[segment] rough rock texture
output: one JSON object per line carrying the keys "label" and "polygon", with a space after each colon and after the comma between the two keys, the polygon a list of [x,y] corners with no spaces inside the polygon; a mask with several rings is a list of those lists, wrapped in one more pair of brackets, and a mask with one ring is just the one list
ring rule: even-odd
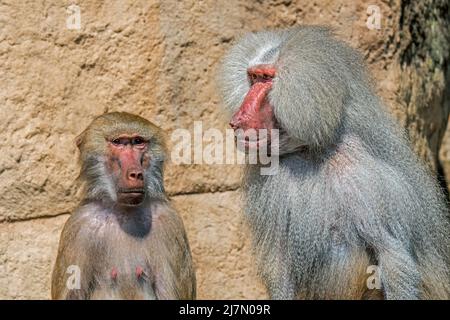
{"label": "rough rock texture", "polygon": [[249,236],[242,219],[239,193],[236,191],[228,192],[192,195],[174,196],[173,201],[175,206],[181,213],[187,229],[196,269],[199,299],[232,299],[267,298],[266,293],[256,275],[256,270],[250,268],[252,261]]}
{"label": "rough rock texture", "polygon": [[60,231],[63,225],[69,215],[63,215],[52,218],[42,218],[34,220],[0,224],[0,232],[1,236],[0,249],[0,271],[2,275],[0,278],[0,299],[46,299],[50,298],[50,276],[57,250]]}
{"label": "rough rock texture", "polygon": [[[0,0],[0,130],[3,134],[0,145],[0,298],[48,298],[50,273],[60,230],[68,214],[80,198],[74,180],[78,171],[74,139],[95,116],[107,111],[123,110],[139,114],[152,120],[170,133],[177,128],[192,129],[194,121],[202,120],[204,128],[226,128],[226,122],[220,111],[220,102],[214,86],[215,70],[225,50],[244,32],[269,27],[283,27],[302,23],[331,25],[336,28],[337,35],[361,50],[374,76],[374,82],[389,108],[407,130],[417,152],[433,169],[450,177],[450,132],[440,150],[450,108],[449,75],[449,6],[447,1],[362,1],[312,1],[270,0],[266,1],[226,0],[102,1],[98,0],[74,1],[81,8],[81,30],[69,30],[66,25],[68,3],[54,0]],[[248,234],[239,219],[239,204],[236,191],[239,187],[240,167],[235,165],[175,165],[169,163],[166,176],[167,188],[184,218],[193,249],[198,276],[200,298],[263,298],[266,294],[255,276],[248,247]],[[381,30],[371,30],[366,27],[368,5],[379,5],[381,16]]]}

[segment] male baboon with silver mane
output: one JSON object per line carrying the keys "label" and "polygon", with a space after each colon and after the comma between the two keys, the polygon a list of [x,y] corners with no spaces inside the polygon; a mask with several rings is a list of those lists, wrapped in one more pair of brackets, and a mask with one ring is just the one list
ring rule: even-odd
{"label": "male baboon with silver mane", "polygon": [[[272,299],[367,299],[374,298],[397,299],[448,299],[450,294],[450,231],[447,207],[441,190],[430,173],[413,152],[403,132],[385,111],[370,82],[360,55],[343,42],[334,38],[330,30],[324,27],[304,26],[285,30],[260,32],[247,35],[234,46],[225,59],[220,74],[221,86],[226,106],[233,113],[230,124],[236,130],[265,129],[279,129],[280,157],[279,169],[276,175],[260,175],[260,165],[248,165],[244,179],[245,211],[251,230],[260,273]],[[377,265],[381,283],[381,290],[370,290],[366,283],[368,277],[367,268],[372,265]],[[270,138],[263,141],[245,141],[248,149],[260,147],[259,143],[271,143]]]}

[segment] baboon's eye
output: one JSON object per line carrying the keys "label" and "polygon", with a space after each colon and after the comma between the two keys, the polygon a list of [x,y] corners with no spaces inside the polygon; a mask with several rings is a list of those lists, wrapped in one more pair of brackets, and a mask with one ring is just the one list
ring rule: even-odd
{"label": "baboon's eye", "polygon": [[120,145],[121,143],[121,139],[119,138],[115,138],[117,139],[113,139],[112,142],[114,145]]}
{"label": "baboon's eye", "polygon": [[146,142],[145,141],[142,137],[136,137],[134,138],[133,138],[131,142],[133,146],[134,145],[142,145]]}

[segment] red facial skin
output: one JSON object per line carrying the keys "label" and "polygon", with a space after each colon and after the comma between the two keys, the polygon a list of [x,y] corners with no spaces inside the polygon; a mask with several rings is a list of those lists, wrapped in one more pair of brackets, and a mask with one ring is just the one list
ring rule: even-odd
{"label": "red facial skin", "polygon": [[[272,81],[276,74],[276,68],[272,65],[265,64],[263,65],[257,65],[250,68],[247,71],[248,76],[251,86],[242,104],[237,112],[232,117],[230,125],[234,130],[242,129],[244,132],[250,129],[267,129],[269,134],[271,129],[276,129],[276,122],[272,106],[268,100],[267,96],[272,87]],[[256,142],[245,141],[245,146],[258,148],[260,140]]]}
{"label": "red facial skin", "polygon": [[140,204],[144,201],[145,195],[145,170],[150,166],[150,159],[147,151],[149,142],[137,135],[121,135],[108,142],[109,155],[107,167],[116,179],[118,199],[119,204],[127,206],[135,206]]}

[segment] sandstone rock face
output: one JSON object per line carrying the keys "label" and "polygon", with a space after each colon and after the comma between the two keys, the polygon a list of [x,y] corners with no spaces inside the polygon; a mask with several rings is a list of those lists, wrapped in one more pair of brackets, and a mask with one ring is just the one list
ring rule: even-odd
{"label": "sandstone rock face", "polygon": [[63,215],[57,217],[40,219],[13,223],[5,223],[0,225],[0,232],[2,235],[0,245],[0,259],[1,265],[0,270],[2,275],[0,279],[0,298],[5,299],[50,299],[50,286],[51,272],[56,255],[60,233],[64,223],[69,215]]}
{"label": "sandstone rock face", "polygon": [[250,244],[250,238],[242,218],[240,197],[237,191],[229,191],[227,192],[177,196],[173,197],[174,205],[182,215],[187,230],[196,269],[199,299],[230,299],[267,298],[266,292],[256,276],[256,270],[250,267],[252,263]]}
{"label": "sandstone rock face", "polygon": [[[450,133],[441,147],[450,108],[449,75],[449,8],[446,1],[342,1],[270,0],[266,1],[226,0],[102,1],[96,0],[74,1],[80,9],[80,29],[73,29],[66,3],[58,1],[6,0],[0,2],[0,129],[3,133],[0,148],[0,299],[48,298],[51,269],[55,256],[59,233],[68,215],[80,199],[74,180],[78,174],[77,153],[73,140],[96,115],[115,110],[126,111],[142,115],[167,130],[169,139],[174,130],[182,128],[192,131],[195,121],[202,121],[203,128],[227,128],[214,82],[218,64],[223,54],[239,36],[248,31],[299,24],[326,24],[335,27],[337,35],[361,51],[374,77],[374,83],[387,106],[406,129],[418,154],[437,172],[450,174]],[[169,161],[166,174],[166,186],[185,222],[197,269],[200,298],[265,298],[266,293],[256,276],[249,247],[249,235],[241,222],[238,192],[241,168],[237,165],[176,165]],[[381,13],[380,29],[372,28],[371,16]]]}

